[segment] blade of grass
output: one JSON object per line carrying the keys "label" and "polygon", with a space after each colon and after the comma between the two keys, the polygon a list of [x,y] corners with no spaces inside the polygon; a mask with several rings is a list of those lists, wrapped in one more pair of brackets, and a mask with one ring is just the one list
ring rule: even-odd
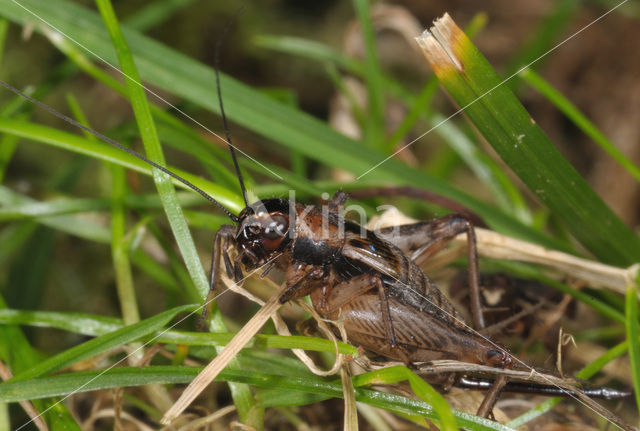
{"label": "blade of grass", "polygon": [[254,38],[253,42],[257,47],[276,50],[282,52],[289,53],[293,55],[312,59],[322,63],[334,64],[338,67],[359,75],[364,75],[366,72],[364,64],[338,52],[324,44],[309,40],[296,37],[287,36],[259,35]]}
{"label": "blade of grass", "polygon": [[[79,313],[29,311],[6,309],[0,309],[0,324],[9,325],[27,325],[37,327],[54,328],[89,336],[102,336],[124,328],[122,321],[116,318]],[[257,346],[264,348],[292,349],[297,348],[313,351],[335,352],[335,346],[332,341],[323,338],[302,336],[287,336],[256,334],[248,347]],[[226,345],[233,337],[234,333],[215,333],[189,332],[163,329],[158,332],[149,333],[144,339],[152,339],[158,343],[192,346],[209,346],[213,344],[221,346]],[[357,356],[358,352],[356,348],[348,344],[338,342],[339,352],[346,355]],[[255,370],[265,369],[259,367]]]}
{"label": "blade of grass", "polygon": [[[164,166],[165,162],[157,135],[154,122],[151,115],[145,93],[140,83],[140,78],[131,53],[122,33],[118,22],[109,0],[98,0],[97,4],[117,52],[122,71],[125,76],[126,87],[141,135],[145,150],[149,159]],[[195,251],[195,247],[180,208],[169,176],[153,168],[152,173],[171,226],[190,273],[201,291],[201,296],[205,298],[208,291],[208,283],[199,259]]]}
{"label": "blade of grass", "polygon": [[127,326],[83,343],[47,359],[13,377],[10,381],[15,382],[31,379],[66,367],[76,362],[106,351],[114,347],[134,341],[158,330],[167,324],[173,317],[182,312],[195,310],[198,306],[190,305],[186,305],[173,308],[132,325]]}
{"label": "blade of grass", "polygon": [[0,265],[10,260],[19,249],[21,249],[32,235],[37,226],[35,223],[27,222],[20,223],[14,223],[4,228],[0,232],[0,242],[3,246],[0,249]]}
{"label": "blade of grass", "polygon": [[[520,68],[543,55],[547,51],[552,48],[561,32],[565,29],[575,15],[578,8],[579,2],[575,0],[561,0],[553,3],[545,17],[537,25],[536,30],[532,33],[533,35],[524,45],[520,47],[509,61],[504,70],[504,75],[509,76],[517,72]],[[511,80],[508,84],[514,93],[518,92],[520,81],[516,80]],[[543,57],[540,62],[537,62],[531,66],[537,69],[543,65],[544,59]]]}
{"label": "blade of grass", "polygon": [[443,430],[457,430],[456,422],[452,413],[451,408],[444,398],[437,392],[428,383],[404,366],[395,366],[361,374],[353,378],[355,387],[367,386],[375,384],[389,384],[407,380],[415,394],[430,405],[437,412],[440,419],[440,423]]}
{"label": "blade of grass", "polygon": [[626,299],[626,328],[629,353],[629,360],[631,365],[632,377],[636,402],[636,407],[640,414],[640,331],[638,319],[638,288],[637,283],[632,282],[627,292]]}
{"label": "blade of grass", "polygon": [[[21,330],[15,326],[2,326],[0,329],[0,359],[7,365],[14,374],[27,370],[32,366],[38,363],[40,356],[31,346]],[[79,431],[80,428],[69,412],[66,407],[55,399],[47,399],[43,400],[32,400],[33,404],[39,412],[45,412],[43,416],[52,431]],[[5,299],[0,296],[0,311],[4,311],[6,307]]]}
{"label": "blade of grass", "polygon": [[18,145],[19,138],[14,135],[10,135],[4,134],[0,139],[0,183],[2,183],[8,166]]}
{"label": "blade of grass", "polygon": [[385,147],[388,153],[395,150],[397,146],[409,133],[413,128],[419,117],[425,113],[438,87],[438,81],[433,77],[426,82],[422,89],[414,99],[409,109],[402,122],[385,142]]}
{"label": "blade of grass", "polygon": [[126,193],[126,183],[125,172],[123,168],[116,166],[111,166],[112,180],[112,198],[111,229],[112,237],[111,246],[117,290],[122,314],[125,324],[133,324],[140,320],[130,263],[128,247],[128,243],[125,238],[126,232],[126,216],[124,206],[124,201]]}
{"label": "blade of grass", "polygon": [[375,34],[372,24],[369,7],[369,0],[353,0],[353,3],[361,30],[364,43],[365,55],[365,81],[367,89],[367,96],[368,114],[365,118],[364,131],[365,141],[369,147],[381,150],[384,146],[384,95],[382,89],[382,80],[380,68],[380,64],[377,53]]}
{"label": "blade of grass", "polygon": [[[37,220],[41,224],[83,238],[103,243],[108,243],[110,236],[108,229],[94,222],[80,218],[71,216],[53,216],[49,217],[43,217]],[[34,204],[34,200],[28,197],[18,194],[3,186],[0,186],[0,203],[5,203],[9,201],[13,204],[20,206]],[[37,228],[38,225],[33,225]]]}
{"label": "blade of grass", "polygon": [[4,51],[6,39],[7,34],[9,26],[9,21],[6,19],[0,19],[0,66],[2,63],[4,55]]}
{"label": "blade of grass", "polygon": [[431,29],[431,33],[418,38],[426,56],[440,80],[459,106],[464,107],[465,113],[505,162],[527,186],[586,248],[604,262],[619,265],[629,265],[640,260],[640,239],[629,230],[557,150],[532,119],[511,91],[506,87],[487,61],[449,16],[445,14]]}
{"label": "blade of grass", "polygon": [[137,11],[134,15],[123,20],[124,23],[129,27],[134,28],[140,31],[146,31],[169,19],[176,13],[192,4],[196,0],[161,0],[152,2]]}
{"label": "blade of grass", "polygon": [[520,220],[528,225],[532,224],[532,216],[523,196],[515,185],[502,168],[495,163],[488,155],[483,152],[458,128],[453,126],[451,122],[445,122],[445,117],[437,113],[429,116],[431,127],[437,126],[436,133],[444,138],[452,149],[460,156],[479,179],[484,182],[493,193],[498,205],[513,214]]}
{"label": "blade of grass", "polygon": [[[173,384],[190,382],[203,368],[201,367],[167,366],[150,366],[141,368],[116,368],[105,371],[78,372],[17,383],[0,383],[0,400],[13,401],[24,399],[33,399],[47,396],[67,394],[82,384],[89,382],[80,391],[87,391],[127,386],[138,386],[152,383]],[[226,369],[219,376],[217,380],[241,382],[263,388],[279,387],[284,390],[294,390],[340,398],[342,394],[342,387],[339,381],[327,381],[316,377],[294,378],[252,371],[251,372]],[[378,407],[399,413],[438,419],[432,407],[422,401],[415,400],[396,395],[373,391],[368,389],[358,388],[356,392],[357,400]],[[513,431],[513,429],[495,422],[457,411],[452,412],[460,426],[472,431]]]}
{"label": "blade of grass", "polygon": [[[230,119],[261,135],[274,140],[315,160],[356,173],[362,173],[385,158],[383,154],[373,150],[362,152],[362,146],[329,128],[323,123],[305,114],[272,100],[226,76],[222,75],[222,86],[225,90],[225,109]],[[212,70],[135,32],[127,31],[126,35],[134,50],[143,78],[156,85],[214,112],[218,113]],[[389,160],[374,171],[379,181],[388,181],[401,185],[419,185],[456,200],[478,214],[493,228],[507,234],[564,250],[571,250],[570,246],[525,226],[508,215],[444,182],[411,168],[396,160]],[[74,4],[59,0],[26,0],[23,4],[75,39],[82,41],[84,45],[108,61],[114,61],[113,49],[107,42],[103,31],[96,22],[96,15]],[[32,22],[34,16],[10,2],[0,13],[13,20],[20,22]]]}
{"label": "blade of grass", "polygon": [[[147,156],[153,161],[165,166],[165,161],[145,94],[137,68],[111,4],[110,0],[97,0],[97,4],[117,52],[122,71],[127,79],[125,81],[136,119],[138,123],[141,135]],[[154,168],[153,177],[179,248],[191,277],[200,293],[202,300],[206,298],[209,292],[209,285],[183,214],[178,202],[170,177]],[[231,392],[241,420],[245,422],[257,416],[251,415],[255,403],[249,388],[244,385],[230,384]],[[211,330],[220,331],[226,329],[220,315],[214,308],[211,318]],[[247,423],[258,428],[262,428],[261,423]],[[231,366],[238,365],[232,361]]]}
{"label": "blade of grass", "polygon": [[7,309],[0,309],[0,323],[7,325],[28,325],[38,327],[54,328],[63,330],[88,336],[97,336],[106,334],[122,328],[123,326],[122,321],[117,318],[79,313],[50,312],[42,311],[30,311]]}
{"label": "blade of grass", "polygon": [[[125,205],[126,189],[125,169],[116,165],[110,165],[112,177],[111,192],[111,248],[118,296],[125,325],[130,325],[136,323],[140,320],[131,271],[127,246],[124,240],[126,225]],[[82,111],[78,102],[72,95],[68,94],[67,101],[74,115],[75,119],[85,126],[91,128],[86,117]],[[98,139],[88,132],[83,132],[88,139],[94,141]]]}
{"label": "blade of grass", "polygon": [[631,175],[640,183],[640,168],[628,158],[608,139],[598,129],[581,111],[537,73],[530,69],[525,69],[517,75],[533,87],[548,99],[578,127],[584,133],[595,142],[627,171]]}
{"label": "blade of grass", "polygon": [[[94,142],[70,133],[24,121],[5,118],[0,118],[0,131],[13,134],[28,139],[44,143],[106,161],[111,162],[147,175],[151,175],[151,167],[138,159],[116,148],[111,147],[99,142]],[[227,189],[203,179],[197,176],[173,167],[167,166],[172,171],[201,188],[231,210],[238,211],[242,208],[241,199],[234,193]]]}

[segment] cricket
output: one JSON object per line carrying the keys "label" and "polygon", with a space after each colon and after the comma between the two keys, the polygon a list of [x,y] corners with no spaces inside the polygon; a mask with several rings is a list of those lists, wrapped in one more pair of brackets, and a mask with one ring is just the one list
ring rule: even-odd
{"label": "cricket", "polygon": [[[201,297],[197,306],[179,305],[145,320],[130,309],[121,322],[86,317],[85,321],[103,322],[91,332],[69,315],[69,324],[53,323],[51,316],[0,308],[0,325],[50,326],[97,337],[68,352],[20,372],[6,355],[1,357],[0,402],[19,402],[27,421],[47,430],[53,408],[64,410],[67,398],[88,391],[113,387],[127,392],[127,384],[118,381],[118,373],[137,380],[161,415],[156,421],[168,427],[178,427],[199,419],[204,427],[235,411],[246,426],[260,427],[261,418],[251,417],[246,407],[221,408],[205,418],[193,418],[190,405],[222,380],[230,383],[230,397],[253,399],[251,386],[278,391],[278,376],[265,369],[234,374],[252,342],[271,318],[276,334],[264,337],[276,346],[292,335],[281,317],[293,303],[310,315],[303,332],[311,339],[329,337],[337,360],[329,373],[309,365],[319,358],[294,348],[295,355],[304,360],[294,367],[313,381],[327,381],[343,393],[345,429],[357,429],[356,390],[367,375],[375,385],[394,367],[404,368],[403,377],[385,385],[401,389],[385,395],[393,404],[406,397],[418,399],[424,405],[409,413],[414,425],[443,429],[513,429],[504,423],[501,401],[508,396],[560,397],[587,410],[602,423],[624,430],[638,429],[609,407],[634,398],[633,380],[627,386],[603,384],[563,372],[563,357],[571,339],[558,324],[561,314],[546,312],[548,329],[559,328],[553,354],[556,362],[539,369],[510,351],[508,334],[520,334],[527,343],[536,343],[536,317],[540,310],[569,310],[581,301],[591,301],[601,313],[637,319],[637,267],[633,255],[638,237],[626,237],[629,249],[611,248],[611,258],[599,256],[594,244],[608,247],[606,234],[596,230],[586,240],[579,228],[590,220],[574,217],[575,239],[603,262],[576,256],[569,245],[536,231],[509,215],[497,215],[483,203],[447,196],[448,185],[432,193],[419,184],[376,182],[359,187],[334,182],[332,195],[298,201],[291,196],[255,197],[256,176],[281,172],[270,164],[264,165],[236,143],[236,128],[225,111],[227,104],[233,105],[233,122],[237,124],[236,84],[220,74],[224,45],[231,30],[243,17],[235,14],[218,34],[210,83],[222,124],[224,149],[203,147],[221,161],[216,166],[226,169],[222,186],[172,167],[145,142],[145,155],[87,124],[77,107],[71,116],[42,102],[38,96],[1,80],[0,85],[20,103],[36,108],[84,133],[88,146],[70,150],[87,154],[107,146],[102,159],[153,176],[157,186],[171,182],[196,195],[217,213],[206,279],[189,234],[177,242],[184,260],[191,253],[192,296]],[[516,154],[508,137],[523,147],[526,158],[554,157],[527,149],[528,140],[543,142],[546,136],[503,83],[518,73],[498,83],[474,81],[473,67],[491,67],[447,13],[426,30],[415,33],[414,49],[422,54],[459,110],[448,116],[435,117],[433,130],[461,113],[467,117],[506,162]],[[516,164],[511,168],[552,212],[573,201],[555,199],[573,186],[618,235],[625,227],[588,186],[576,172],[566,184],[527,176],[528,167]],[[364,202],[362,215],[376,199],[411,197],[422,208],[440,205],[450,213],[419,221],[403,216],[376,226],[348,215],[352,198]],[[231,289],[263,305],[230,341],[206,343],[225,331],[217,301]],[[485,275],[481,257],[498,262],[494,267],[511,269],[519,275],[500,275],[514,290],[512,300],[494,299],[495,279]],[[389,162],[389,172],[404,162],[393,159],[416,140],[394,146],[385,158],[363,156],[366,167],[354,183]],[[119,347],[123,347],[119,360],[103,370],[73,371],[72,365]],[[55,142],[55,135],[20,128],[24,122],[0,119],[0,131],[23,138]],[[100,0],[97,7],[107,25],[113,43],[122,47],[126,42],[109,1]],[[121,234],[120,242],[112,242],[114,256],[131,253],[139,240],[115,222],[110,229]],[[442,288],[435,280],[451,264],[462,269],[459,292]],[[129,64],[122,94],[144,95],[134,64]],[[473,392],[475,401],[462,414],[433,388],[452,401],[456,393]],[[529,240],[524,241],[486,228],[502,219]],[[533,284],[534,294],[522,287],[528,266],[546,268]],[[279,285],[263,302],[245,289],[260,284]],[[133,108],[138,122],[155,115],[172,125],[172,120],[139,104]],[[18,214],[28,202],[15,196],[12,203],[5,198],[6,214]],[[126,420],[143,429],[144,425],[125,411],[113,410],[118,427]],[[70,378],[67,389],[47,393],[49,382],[62,381],[66,374]],[[602,305],[581,291],[596,287],[602,291]],[[138,365],[158,375],[145,381],[134,373]],[[209,362],[195,351],[204,345],[212,356]],[[358,11],[376,14],[364,2],[355,2]],[[95,415],[82,426],[89,429],[101,420]],[[169,392],[165,383],[190,383]],[[168,216],[174,233],[184,225]],[[561,294],[547,293],[545,282],[561,290]],[[121,392],[113,392],[116,405],[125,402]],[[127,52],[121,48],[118,61],[127,63]],[[124,171],[114,176],[124,188]],[[495,110],[498,106],[513,110],[509,115]],[[129,200],[113,200],[123,210]],[[633,324],[627,324],[625,335],[634,334]],[[633,357],[634,343],[628,342],[629,358]],[[49,404],[37,399],[58,396]],[[388,13],[405,11],[380,7]],[[197,364],[207,365],[194,375]],[[351,346],[350,354],[337,353]],[[285,358],[291,368],[296,359]],[[210,167],[214,178],[221,173]],[[125,213],[112,212],[113,219]]]}

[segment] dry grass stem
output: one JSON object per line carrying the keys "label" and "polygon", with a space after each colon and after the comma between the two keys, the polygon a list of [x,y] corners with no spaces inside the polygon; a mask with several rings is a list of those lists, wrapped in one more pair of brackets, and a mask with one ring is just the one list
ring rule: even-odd
{"label": "dry grass stem", "polygon": [[[217,421],[226,415],[235,411],[236,409],[234,405],[230,405],[220,409],[213,413],[204,417],[192,420],[188,424],[183,426],[178,429],[178,431],[193,431],[201,428],[206,429],[210,429],[209,425]],[[165,430],[169,428],[167,427],[162,429]]]}
{"label": "dry grass stem", "polygon": [[[106,419],[110,418],[115,420],[116,412],[114,409],[110,408],[109,409],[105,409],[94,412],[82,425],[82,430],[90,430],[95,429],[95,422],[100,419]],[[137,419],[129,413],[123,411],[121,414],[121,419],[125,420],[131,423],[135,427],[133,428],[142,431],[153,431],[154,429],[143,422]]]}
{"label": "dry grass stem", "polygon": [[[551,268],[563,274],[584,282],[591,288],[604,288],[625,295],[628,286],[636,280],[640,266],[638,264],[625,268],[615,267],[546,248],[538,245],[513,238],[487,229],[475,228],[479,255],[486,258],[499,259],[538,264]],[[441,267],[466,254],[467,239],[465,234],[460,234],[452,241],[460,247],[445,250],[429,260],[428,268]],[[367,227],[372,229],[418,222],[400,213],[397,209],[393,208],[367,223]]]}
{"label": "dry grass stem", "polygon": [[[20,401],[19,403],[22,408],[40,431],[48,431],[48,427],[38,411],[33,405],[33,404],[27,401]],[[10,371],[2,361],[0,361],[0,378],[4,381],[11,379],[13,376],[12,372]]]}
{"label": "dry grass stem", "polygon": [[266,322],[278,309],[282,305],[278,299],[284,290],[284,285],[243,327],[217,357],[212,360],[198,376],[192,381],[179,398],[165,414],[161,420],[162,425],[168,425],[180,415],[193,401],[217,376],[236,356],[257,332],[263,327]]}
{"label": "dry grass stem", "polygon": [[340,373],[344,397],[344,420],[343,429],[346,431],[358,431],[358,417],[356,405],[355,391],[347,365],[340,368]]}

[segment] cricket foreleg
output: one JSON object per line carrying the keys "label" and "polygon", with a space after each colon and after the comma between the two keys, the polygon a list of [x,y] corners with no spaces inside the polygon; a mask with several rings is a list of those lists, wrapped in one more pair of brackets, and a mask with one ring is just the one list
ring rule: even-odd
{"label": "cricket foreleg", "polygon": [[221,256],[223,259],[228,278],[236,278],[238,268],[233,266],[227,252],[228,245],[234,241],[235,227],[230,225],[222,225],[214,237],[211,265],[210,269],[209,292],[205,301],[201,318],[200,326],[203,327],[208,317],[213,299],[215,295],[215,291],[220,279],[220,264]]}

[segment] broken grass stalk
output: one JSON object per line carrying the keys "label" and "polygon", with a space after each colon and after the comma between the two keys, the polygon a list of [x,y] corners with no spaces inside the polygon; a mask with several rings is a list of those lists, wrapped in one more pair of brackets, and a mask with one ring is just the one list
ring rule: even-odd
{"label": "broken grass stalk", "polygon": [[[416,39],[424,54],[442,84],[460,108],[446,120],[462,112],[509,167],[541,202],[548,207],[570,233],[586,248],[603,262],[618,266],[627,266],[640,261],[640,240],[610,209],[558,150],[535,122],[513,93],[504,84],[517,74],[513,74],[505,79],[500,78],[490,64],[451,18],[447,14],[435,21],[432,28]],[[534,63],[571,39],[572,35],[530,63]]]}
{"label": "broken grass stalk", "polygon": [[[494,259],[500,259],[538,264],[555,269],[563,274],[568,275],[585,282],[592,288],[605,288],[614,292],[624,295],[628,287],[640,274],[640,264],[636,264],[626,268],[620,268],[543,247],[539,245],[513,238],[487,229],[475,228],[479,256]],[[460,234],[453,242],[461,247],[442,251],[437,255],[430,258],[429,263],[421,266],[423,268],[438,268],[446,265],[465,254],[463,246],[466,247],[466,235]],[[400,213],[396,208],[392,207],[376,218],[367,223],[367,228],[373,230],[391,226],[414,223],[418,221]]]}
{"label": "broken grass stalk", "polygon": [[[162,424],[168,425],[180,415],[193,401],[217,376],[246,345],[249,341],[264,325],[269,318],[273,320],[279,335],[292,335],[276,311],[283,305],[278,300],[284,290],[284,286],[280,287],[268,279],[262,280],[278,291],[266,303],[239,286],[222,273],[222,282],[231,290],[258,304],[262,307],[241,329],[219,355],[210,362],[205,368],[189,385],[178,400],[165,414],[161,420]],[[292,349],[293,353],[307,366],[310,371],[319,376],[324,376],[336,374],[342,368],[344,355],[339,353],[338,341],[331,331],[315,312],[300,300],[299,304],[316,319],[320,330],[334,343],[335,347],[336,360],[332,368],[326,371],[321,370],[314,364],[312,359],[301,349]],[[348,393],[345,392],[345,403],[349,402]],[[349,406],[345,405],[347,412]]]}
{"label": "broken grass stalk", "polygon": [[226,347],[205,368],[189,385],[172,407],[168,410],[160,421],[163,425],[167,425],[174,421],[193,401],[217,376],[236,356],[249,341],[263,326],[270,317],[280,308],[281,304],[278,299],[284,290],[284,285],[280,291],[271,298],[243,327]]}

